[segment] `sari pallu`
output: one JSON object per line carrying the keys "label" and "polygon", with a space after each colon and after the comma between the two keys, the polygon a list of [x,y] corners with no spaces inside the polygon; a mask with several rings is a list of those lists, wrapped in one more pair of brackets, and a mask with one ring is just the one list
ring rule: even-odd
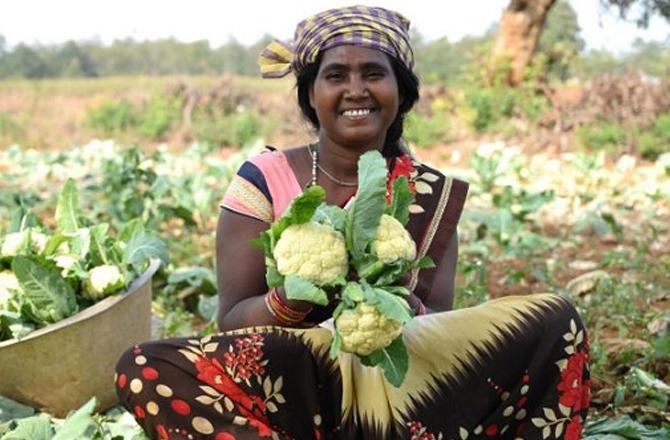
{"label": "sari pallu", "polygon": [[[579,438],[588,406],[588,342],[577,312],[565,299],[550,294],[500,298],[476,307],[416,317],[405,328],[402,334],[410,356],[409,371],[401,387],[395,388],[384,379],[382,370],[363,366],[355,356],[342,352],[335,360],[327,357],[332,334],[332,320],[313,328],[253,327],[201,338],[172,339],[141,344],[128,350],[118,363],[115,381],[120,400],[134,415],[150,437],[162,439],[417,439],[521,438],[528,439]],[[468,185],[419,164],[412,179],[418,193],[408,227],[418,244],[419,254],[440,258],[452,237],[463,205]],[[277,192],[273,172],[288,166],[281,152],[270,152],[253,159],[239,170],[244,193],[229,193],[222,204],[229,210],[234,197],[256,193],[270,202],[268,206],[248,198],[231,205],[261,207],[263,213],[281,212],[276,205],[288,197]],[[435,277],[428,269],[412,274],[409,285],[424,299]],[[316,308],[307,319],[320,322],[333,308]],[[253,216],[257,211],[237,212]],[[282,182],[291,191],[292,185]]]}

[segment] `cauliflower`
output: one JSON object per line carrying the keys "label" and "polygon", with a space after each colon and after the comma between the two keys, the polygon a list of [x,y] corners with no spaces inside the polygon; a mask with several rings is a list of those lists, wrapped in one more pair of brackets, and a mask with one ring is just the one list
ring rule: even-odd
{"label": "cauliflower", "polygon": [[390,215],[384,214],[381,218],[380,224],[375,236],[371,244],[372,252],[384,263],[389,264],[399,259],[410,260],[416,259],[416,246],[409,233],[399,221]]}
{"label": "cauliflower", "polygon": [[10,271],[6,270],[1,272],[0,273],[0,310],[7,309],[9,302],[12,297],[14,293],[20,290],[20,286],[17,277]]}
{"label": "cauliflower", "polygon": [[348,256],[343,235],[332,227],[314,222],[308,222],[301,224],[293,225],[286,228],[277,242],[273,254],[279,273],[283,275],[297,275],[320,286],[330,284],[341,276],[345,276],[348,272]]}
{"label": "cauliflower", "polygon": [[118,291],[125,287],[125,277],[117,266],[111,265],[101,265],[90,270],[88,274],[89,275],[84,284],[83,295],[87,298],[93,300],[99,300],[108,295]]}
{"label": "cauliflower", "polygon": [[34,228],[30,228],[20,232],[10,233],[5,236],[0,251],[0,255],[5,256],[15,256],[23,251],[29,239],[29,245],[30,249],[38,253],[42,253],[46,247],[48,237]]}
{"label": "cauliflower", "polygon": [[0,252],[1,256],[16,256],[24,247],[27,239],[27,235],[23,232],[18,232],[14,233],[7,234],[4,238]]}
{"label": "cauliflower", "polygon": [[54,259],[56,266],[62,269],[61,274],[63,277],[67,277],[70,270],[78,261],[77,257],[70,255],[65,254],[61,255],[55,255]]}
{"label": "cauliflower", "polygon": [[342,338],[341,350],[343,351],[365,356],[379,349],[387,347],[395,339],[399,336],[402,331],[402,323],[398,321],[388,318],[384,315],[373,305],[361,301],[354,309],[344,310],[340,316],[336,319],[335,324]]}

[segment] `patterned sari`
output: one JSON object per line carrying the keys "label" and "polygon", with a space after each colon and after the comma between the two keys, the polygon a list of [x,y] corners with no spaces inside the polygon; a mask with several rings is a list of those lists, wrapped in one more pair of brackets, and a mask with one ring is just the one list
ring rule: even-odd
{"label": "patterned sari", "polygon": [[[495,438],[528,439],[579,439],[589,403],[588,341],[578,313],[564,298],[547,294],[505,297],[475,307],[415,317],[402,331],[410,358],[408,374],[399,389],[389,384],[380,369],[363,366],[355,356],[343,352],[333,360],[327,356],[332,335],[332,320],[326,320],[333,307],[315,307],[306,320],[319,324],[305,330],[272,326],[246,328],[202,338],[173,339],[143,343],[128,350],[119,361],[115,381],[119,397],[150,437],[161,439],[406,439],[410,440]],[[418,245],[418,253],[439,261],[453,236],[467,194],[467,184],[421,164],[414,164],[412,179],[417,195],[408,228]],[[282,151],[267,151],[244,164],[228,190],[221,207],[271,223],[302,190]],[[412,273],[408,286],[424,300],[434,282],[436,270],[425,269]],[[389,160],[392,176],[410,158],[406,157]]]}

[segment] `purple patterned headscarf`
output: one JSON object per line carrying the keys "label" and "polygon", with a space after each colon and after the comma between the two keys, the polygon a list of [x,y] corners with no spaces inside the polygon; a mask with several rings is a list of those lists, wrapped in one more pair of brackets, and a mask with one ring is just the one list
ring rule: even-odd
{"label": "purple patterned headscarf", "polygon": [[279,41],[274,41],[268,45],[259,57],[259,64],[263,78],[276,78],[285,76],[291,71],[298,74],[308,65],[316,61],[318,55],[321,51],[341,45],[353,45],[372,48],[386,53],[402,62],[410,71],[414,64],[414,56],[410,43],[409,31],[410,23],[402,14],[379,7],[351,6],[324,11],[300,22],[296,28],[293,42],[287,44]]}

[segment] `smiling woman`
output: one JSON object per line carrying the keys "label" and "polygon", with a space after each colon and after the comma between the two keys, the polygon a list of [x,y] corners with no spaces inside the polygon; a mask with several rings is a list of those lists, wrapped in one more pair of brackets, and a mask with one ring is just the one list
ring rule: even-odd
{"label": "smiling woman", "polygon": [[[296,74],[298,103],[307,120],[314,126],[317,138],[313,144],[278,150],[271,148],[242,165],[222,201],[216,242],[220,328],[224,333],[215,336],[144,343],[126,352],[117,366],[117,391],[122,401],[150,436],[163,439],[334,439],[551,438],[577,439],[588,407],[588,343],[578,314],[565,299],[549,295],[504,298],[470,309],[452,311],[458,244],[456,228],[469,186],[415,160],[402,141],[403,119],[419,98],[418,80],[413,72],[414,58],[409,42],[409,22],[400,14],[380,8],[356,6],[325,11],[299,23],[292,43],[273,42],[260,56],[261,73],[270,78]],[[345,207],[358,195],[358,158],[370,151],[382,152],[387,168],[386,201],[393,202],[394,180],[405,176],[414,195],[405,229],[378,226],[375,241],[387,254],[407,251],[411,259],[429,256],[437,265],[433,268],[416,267],[393,288],[404,291],[415,317],[401,329],[409,365],[402,383],[389,382],[381,368],[366,366],[359,357],[341,352],[334,358],[327,356],[332,337],[332,318],[342,294],[331,295],[320,305],[287,297],[283,287],[268,288],[265,255],[248,244],[281,218],[293,200],[314,184],[323,187],[327,204]],[[336,271],[352,277],[343,238],[318,232],[324,225],[315,225],[312,232],[293,239],[283,253],[305,255],[294,268],[319,278]],[[383,317],[375,306],[371,312],[351,317],[351,335],[363,345],[373,346],[369,332],[383,339],[401,328],[379,324]],[[361,183],[360,199],[364,199],[365,183]]]}

